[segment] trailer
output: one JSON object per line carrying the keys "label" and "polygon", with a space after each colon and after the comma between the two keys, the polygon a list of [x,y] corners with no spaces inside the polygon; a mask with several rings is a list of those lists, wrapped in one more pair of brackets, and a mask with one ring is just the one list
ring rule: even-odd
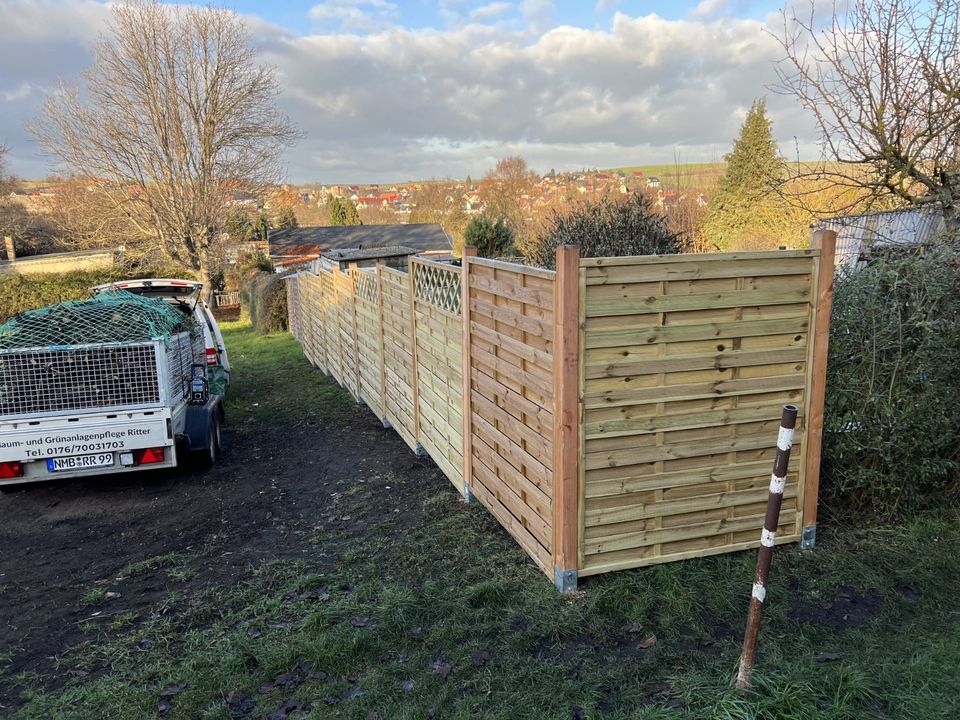
{"label": "trailer", "polygon": [[86,301],[63,303],[16,316],[0,328],[0,485],[173,467],[186,461],[201,467],[213,466],[220,448],[220,427],[224,417],[222,397],[208,389],[204,334],[192,316],[159,299],[144,297],[122,290],[103,292]]}

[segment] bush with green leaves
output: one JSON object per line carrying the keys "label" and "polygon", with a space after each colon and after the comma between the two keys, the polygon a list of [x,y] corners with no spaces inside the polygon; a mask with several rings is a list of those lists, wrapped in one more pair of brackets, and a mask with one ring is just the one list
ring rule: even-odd
{"label": "bush with green leaves", "polygon": [[960,412],[960,377],[960,278],[957,264],[940,256],[911,255],[876,260],[865,268],[842,271],[835,281],[825,413],[822,486],[821,495],[829,507],[887,521],[960,499],[957,479],[960,466]]}
{"label": "bush with green leaves", "polygon": [[682,249],[680,241],[668,228],[664,217],[656,211],[651,200],[643,194],[632,194],[625,198],[605,197],[596,201],[578,205],[566,213],[556,213],[548,222],[544,231],[531,248],[527,257],[531,264],[547,268],[554,268],[556,248],[561,245],[573,245],[579,247],[581,257],[604,257],[680,253]]}
{"label": "bush with green leaves", "polygon": [[240,288],[241,302],[244,314],[248,315],[253,328],[261,334],[286,330],[288,319],[286,282],[277,273],[258,271],[248,273],[242,282]]}
{"label": "bush with green leaves", "polygon": [[489,258],[495,258],[509,256],[516,252],[514,244],[514,233],[505,223],[502,217],[495,222],[485,214],[471,218],[464,231],[464,245],[476,247],[478,256]]}
{"label": "bush with green leaves", "polygon": [[0,323],[21,312],[51,305],[64,301],[86,299],[90,294],[89,289],[97,285],[126,279],[152,277],[177,277],[190,279],[194,277],[192,272],[173,267],[149,267],[129,268],[121,266],[116,266],[107,269],[26,275],[14,274],[0,275]]}

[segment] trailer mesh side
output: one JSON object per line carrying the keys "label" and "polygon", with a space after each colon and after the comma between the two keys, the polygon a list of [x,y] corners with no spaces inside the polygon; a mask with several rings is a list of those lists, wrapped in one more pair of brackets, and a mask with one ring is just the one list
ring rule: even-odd
{"label": "trailer mesh side", "polygon": [[54,349],[18,350],[0,352],[0,416],[32,415],[42,413],[155,404],[161,400],[155,344],[108,345]]}

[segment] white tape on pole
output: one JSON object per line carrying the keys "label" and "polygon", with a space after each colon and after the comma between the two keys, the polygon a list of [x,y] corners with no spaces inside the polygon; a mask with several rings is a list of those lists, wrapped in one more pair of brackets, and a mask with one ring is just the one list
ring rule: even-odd
{"label": "white tape on pole", "polygon": [[763,527],[761,537],[761,544],[765,547],[773,547],[775,543],[776,532],[768,530]]}
{"label": "white tape on pole", "polygon": [[786,477],[779,477],[775,475],[772,475],[769,487],[769,492],[776,494],[783,494],[785,487]]}
{"label": "white tape on pole", "polygon": [[794,429],[790,428],[785,428],[781,426],[778,434],[777,447],[781,450],[788,451],[792,448],[794,433]]}
{"label": "white tape on pole", "polygon": [[766,590],[765,586],[761,583],[755,582],[752,589],[752,597],[756,599],[762,603],[765,601],[766,594]]}

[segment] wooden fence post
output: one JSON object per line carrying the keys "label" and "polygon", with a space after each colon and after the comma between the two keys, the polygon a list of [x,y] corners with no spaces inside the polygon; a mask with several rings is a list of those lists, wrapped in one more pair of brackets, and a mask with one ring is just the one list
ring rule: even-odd
{"label": "wooden fence post", "polygon": [[811,235],[811,247],[820,250],[817,278],[815,327],[811,329],[813,334],[812,370],[806,421],[806,433],[804,495],[802,514],[802,529],[801,548],[808,549],[814,547],[816,540],[816,529],[821,457],[831,312],[835,269],[836,233],[830,230],[818,230]]}
{"label": "wooden fence post", "polygon": [[555,584],[562,593],[576,591],[578,579],[579,532],[579,408],[579,250],[574,246],[557,247],[554,293],[554,387],[555,391],[553,468],[554,546]]}
{"label": "wooden fence post", "polygon": [[473,246],[464,246],[461,261],[461,300],[462,328],[463,380],[463,477],[464,481],[463,494],[467,502],[472,501],[471,487],[473,472],[472,454],[471,365],[471,335],[469,291],[469,260],[477,255],[477,249]]}
{"label": "wooden fence post", "polygon": [[416,322],[415,273],[415,264],[411,256],[408,256],[408,271],[411,344],[412,372],[412,391],[414,438],[416,445],[416,455],[421,457],[427,456],[427,452],[420,442],[420,423],[418,377],[417,359]]}

